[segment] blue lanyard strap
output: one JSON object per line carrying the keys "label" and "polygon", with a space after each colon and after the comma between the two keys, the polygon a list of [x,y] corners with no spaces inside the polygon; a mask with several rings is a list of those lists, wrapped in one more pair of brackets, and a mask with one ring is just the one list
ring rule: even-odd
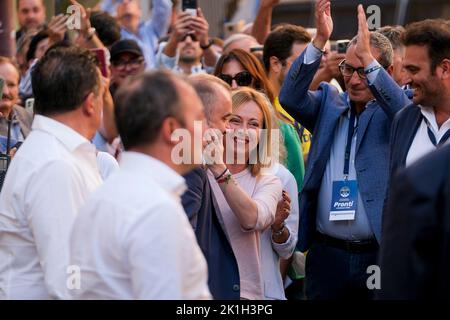
{"label": "blue lanyard strap", "polygon": [[343,173],[344,175],[344,179],[347,180],[349,173],[350,157],[352,142],[353,137],[355,129],[355,125],[356,115],[355,111],[352,108],[350,117],[348,130],[347,141],[345,151],[344,165],[344,169]]}
{"label": "blue lanyard strap", "polygon": [[427,129],[429,138],[433,145],[438,147],[442,145],[447,141],[450,136],[450,129],[444,134],[438,143],[437,143],[435,135],[433,133],[428,125],[427,124]]}

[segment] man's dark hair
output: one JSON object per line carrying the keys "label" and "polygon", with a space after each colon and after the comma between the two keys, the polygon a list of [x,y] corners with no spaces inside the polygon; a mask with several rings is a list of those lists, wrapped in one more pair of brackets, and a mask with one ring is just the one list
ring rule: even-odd
{"label": "man's dark hair", "polygon": [[183,123],[180,116],[181,99],[177,87],[176,81],[179,81],[176,76],[166,71],[157,71],[153,72],[147,72],[127,80],[119,89],[115,95],[114,99],[115,103],[115,115],[116,125],[125,149],[128,150],[133,147],[140,146],[153,143],[158,136],[163,122],[167,117],[174,117]]}
{"label": "man's dark hair", "polygon": [[102,11],[96,11],[91,13],[90,21],[91,25],[95,28],[98,36],[104,45],[108,47],[112,45],[121,38],[120,30],[120,26],[116,20],[110,15],[106,12]]}
{"label": "man's dark hair", "polygon": [[413,23],[407,26],[405,32],[402,37],[402,41],[405,46],[409,46],[413,45],[424,46],[428,47],[428,53],[431,63],[431,70],[433,74],[438,64],[444,59],[450,59],[450,23],[442,19],[429,19]]}
{"label": "man's dark hair", "polygon": [[[22,0],[17,0],[16,3],[16,7],[18,10],[20,3],[20,1]],[[43,5],[44,9],[46,6],[45,5],[45,1],[44,0],[40,0],[42,5]]]}
{"label": "man's dark hair", "polygon": [[32,87],[35,100],[34,109],[37,113],[45,116],[59,114],[75,110],[80,106],[90,92],[98,94],[100,83],[100,77],[95,56],[88,50],[73,46],[57,46],[48,50],[35,66],[32,72]]}
{"label": "man's dark hair", "polygon": [[394,50],[397,50],[403,48],[404,46],[401,40],[402,35],[405,31],[404,27],[398,25],[394,26],[384,26],[376,31],[382,34],[389,39]]}
{"label": "man's dark hair", "polygon": [[39,32],[32,38],[32,39],[30,43],[29,48],[26,55],[27,62],[34,59],[37,48],[40,42],[44,40],[45,39],[49,38],[49,34],[48,30],[43,30]]}
{"label": "man's dark hair", "polygon": [[264,66],[267,73],[270,68],[270,57],[275,55],[283,64],[292,54],[292,48],[295,43],[307,44],[311,41],[311,37],[305,28],[298,26],[290,24],[284,24],[275,28],[268,36],[264,44],[263,54],[263,58]]}

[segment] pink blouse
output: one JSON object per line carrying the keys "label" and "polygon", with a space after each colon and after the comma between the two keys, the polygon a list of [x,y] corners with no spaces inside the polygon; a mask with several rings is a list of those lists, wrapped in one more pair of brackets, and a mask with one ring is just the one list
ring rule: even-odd
{"label": "pink blouse", "polygon": [[208,170],[208,176],[222,216],[228,236],[238,264],[240,279],[241,298],[255,300],[264,299],[264,292],[262,275],[260,245],[260,234],[273,223],[275,216],[278,201],[281,197],[282,193],[282,185],[278,177],[271,175],[260,175],[256,177],[252,176],[250,170],[247,169],[239,173],[232,175],[242,189],[256,202],[258,210],[257,222],[255,228],[251,230],[244,230],[228,204],[219,186],[211,172]]}

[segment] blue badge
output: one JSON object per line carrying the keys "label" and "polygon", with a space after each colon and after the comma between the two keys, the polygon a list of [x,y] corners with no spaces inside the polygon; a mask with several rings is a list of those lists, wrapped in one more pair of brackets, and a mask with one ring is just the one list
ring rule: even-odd
{"label": "blue badge", "polygon": [[349,180],[347,181],[333,181],[332,199],[330,213],[330,221],[339,221],[354,220],[357,207],[358,193],[358,188],[356,180]]}

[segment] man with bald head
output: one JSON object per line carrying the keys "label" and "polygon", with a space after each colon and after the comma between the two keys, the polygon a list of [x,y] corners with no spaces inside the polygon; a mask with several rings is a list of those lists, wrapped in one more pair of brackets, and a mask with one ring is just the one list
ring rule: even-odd
{"label": "man with bald head", "polygon": [[226,54],[230,52],[231,50],[236,49],[242,49],[250,53],[252,48],[257,48],[261,46],[256,39],[252,36],[243,33],[239,33],[231,36],[225,40],[223,47],[223,53]]}
{"label": "man with bald head", "polygon": [[70,251],[73,265],[79,266],[82,274],[81,289],[72,291],[74,299],[170,299],[177,300],[208,299],[210,295],[207,284],[207,266],[192,229],[180,203],[180,197],[186,187],[182,176],[194,167],[193,162],[176,164],[172,156],[173,150],[177,144],[173,137],[177,130],[188,131],[192,137],[195,122],[204,120],[202,104],[194,90],[188,83],[174,75],[164,72],[142,73],[126,82],[116,93],[115,117],[118,130],[125,149],[120,158],[120,169],[103,184],[80,211],[73,228]]}
{"label": "man with bald head", "polygon": [[[196,234],[197,240],[208,263],[209,279],[209,287],[214,299],[239,299],[240,295],[238,266],[224,228],[220,211],[209,182],[207,175],[208,167],[203,168],[197,168],[184,176],[188,189],[182,197],[182,203]],[[225,134],[227,123],[232,111],[230,88],[227,84],[218,78],[205,74],[198,74],[190,77],[189,81],[193,86],[203,103],[206,118],[204,129],[215,129]]]}

